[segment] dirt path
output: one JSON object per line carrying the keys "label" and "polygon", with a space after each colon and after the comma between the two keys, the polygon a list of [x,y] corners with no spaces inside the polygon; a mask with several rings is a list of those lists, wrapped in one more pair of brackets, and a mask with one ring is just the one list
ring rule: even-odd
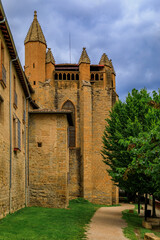
{"label": "dirt path", "polygon": [[122,218],[122,211],[126,209],[133,209],[134,207],[133,205],[125,204],[121,205],[123,206],[113,207],[103,207],[97,210],[97,211],[94,215],[89,226],[87,233],[88,240],[126,240],[129,238],[124,237],[122,230],[122,228],[126,226],[126,224],[124,220]]}

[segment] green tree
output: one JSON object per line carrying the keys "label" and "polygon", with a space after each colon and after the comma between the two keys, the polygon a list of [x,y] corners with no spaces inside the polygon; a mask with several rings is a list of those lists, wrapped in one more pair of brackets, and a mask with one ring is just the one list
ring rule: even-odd
{"label": "green tree", "polygon": [[[145,157],[147,146],[151,147],[150,141],[147,141],[148,135],[144,135],[152,132],[159,124],[160,115],[160,111],[157,106],[159,106],[160,100],[160,90],[157,94],[154,90],[152,98],[145,88],[139,91],[135,89],[133,89],[131,94],[129,93],[124,104],[120,101],[117,102],[110,113],[110,118],[106,119],[107,123],[105,129],[103,139],[103,148],[102,153],[105,163],[109,166],[108,171],[113,180],[120,188],[131,192],[150,193],[156,192],[155,186],[155,181],[152,175],[153,171],[149,171],[148,159],[154,158],[153,154],[149,157],[149,148],[147,154],[148,154],[148,158]],[[143,144],[147,142],[147,145]],[[143,154],[143,158],[141,157]]]}

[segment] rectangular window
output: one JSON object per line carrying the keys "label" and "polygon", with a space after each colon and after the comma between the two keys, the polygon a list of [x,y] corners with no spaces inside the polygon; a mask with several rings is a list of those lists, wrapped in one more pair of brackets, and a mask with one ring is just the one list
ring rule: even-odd
{"label": "rectangular window", "polygon": [[6,70],[4,66],[4,48],[2,42],[1,43],[1,47],[0,48],[1,52],[0,67],[0,81],[4,89],[6,86]]}
{"label": "rectangular window", "polygon": [[13,135],[14,147],[14,151],[21,150],[21,123],[20,121],[17,117],[13,119]]}

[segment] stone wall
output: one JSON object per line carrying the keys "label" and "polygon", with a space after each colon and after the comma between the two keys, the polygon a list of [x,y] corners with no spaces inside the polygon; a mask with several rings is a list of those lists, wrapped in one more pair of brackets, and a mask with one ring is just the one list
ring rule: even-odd
{"label": "stone wall", "polygon": [[[5,215],[10,212],[13,212],[25,206],[25,163],[26,159],[25,154],[25,138],[24,140],[25,127],[27,123],[23,121],[23,117],[24,103],[25,95],[19,79],[17,75],[16,70],[12,63],[11,74],[10,72],[10,56],[7,47],[3,38],[2,34],[0,32],[0,60],[2,56],[1,45],[4,49],[4,59],[3,64],[5,68],[6,72],[6,86],[2,86],[0,82],[0,94],[3,100],[0,104],[0,167],[0,213],[0,217],[6,216]],[[14,145],[13,120],[15,117],[19,119],[21,126],[20,132],[21,140],[21,149],[15,152],[14,149]],[[9,114],[10,104],[9,92],[10,86],[11,88],[11,120],[12,148],[10,153],[10,112]],[[17,106],[14,105],[14,89],[17,94]],[[10,73],[11,75],[11,86],[10,85]],[[14,88],[14,80],[16,86]],[[11,164],[9,163],[11,158]]]}
{"label": "stone wall", "polygon": [[29,201],[29,205],[32,206],[55,207],[68,207],[68,189],[69,155],[67,139],[67,129],[68,125],[66,115],[48,114],[30,114],[29,137]]}
{"label": "stone wall", "polygon": [[80,148],[70,148],[69,151],[69,195],[70,199],[75,199],[73,198],[81,197],[82,195],[82,177],[81,170],[82,166],[80,152]]}
{"label": "stone wall", "polygon": [[105,119],[109,116],[109,112],[112,106],[112,91],[105,89],[103,89],[103,85],[99,86],[97,86],[93,85],[92,97],[93,101],[93,160],[92,164],[93,174],[93,202],[98,203],[108,204],[112,204],[113,200],[112,197],[112,186],[113,184],[106,170],[107,168],[106,164],[103,163],[103,159],[101,155],[102,145],[102,138],[106,123]]}

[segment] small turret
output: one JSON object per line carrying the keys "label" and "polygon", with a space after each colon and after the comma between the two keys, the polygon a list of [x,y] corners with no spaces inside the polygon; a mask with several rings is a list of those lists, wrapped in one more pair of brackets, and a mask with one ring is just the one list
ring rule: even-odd
{"label": "small turret", "polygon": [[51,48],[48,48],[48,50],[46,54],[46,64],[49,63],[53,63],[51,64],[55,65],[55,60],[52,53]]}
{"label": "small turret", "polygon": [[90,82],[90,60],[86,51],[86,48],[83,48],[83,50],[81,56],[79,60],[79,64],[80,78],[81,83],[84,80]]}
{"label": "small turret", "polygon": [[25,46],[25,73],[33,87],[36,88],[38,84],[39,81],[42,82],[46,81],[45,80],[45,70],[46,52],[46,48],[47,46],[45,38],[40,25],[37,19],[37,13],[35,10],[34,14],[34,18],[32,23],[30,27],[24,42]]}
{"label": "small turret", "polygon": [[37,11],[34,11],[34,18],[32,23],[30,27],[26,37],[24,43],[25,44],[29,42],[39,42],[43,43],[47,46],[45,38],[43,32],[39,23],[37,19]]}
{"label": "small turret", "polygon": [[104,65],[110,67],[110,63],[108,58],[106,54],[104,52],[100,60],[99,65]]}
{"label": "small turret", "polygon": [[46,54],[46,79],[50,79],[52,80],[51,83],[53,82],[53,72],[55,69],[55,60],[52,53],[51,48],[48,48],[48,50]]}
{"label": "small turret", "polygon": [[79,64],[82,63],[86,63],[90,64],[90,60],[86,51],[86,49],[84,46],[80,59],[79,60]]}

